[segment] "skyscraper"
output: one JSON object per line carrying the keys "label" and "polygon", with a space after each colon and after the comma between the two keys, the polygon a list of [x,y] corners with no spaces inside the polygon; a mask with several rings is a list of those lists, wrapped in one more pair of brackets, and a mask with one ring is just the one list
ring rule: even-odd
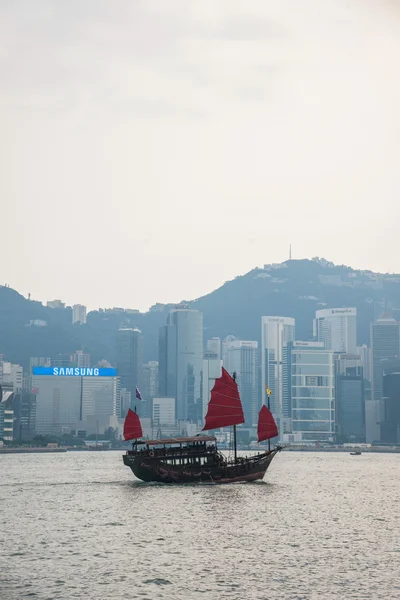
{"label": "skyscraper", "polygon": [[335,354],[335,408],[337,432],[337,441],[342,442],[365,442],[366,431],[365,424],[365,409],[364,380],[362,358],[358,355],[341,354]]}
{"label": "skyscraper", "polygon": [[145,404],[143,414],[146,418],[151,418],[152,412],[152,405],[153,399],[159,395],[159,363],[156,361],[151,361],[143,366],[143,387],[141,391],[142,397]]}
{"label": "skyscraper", "polygon": [[88,416],[107,417],[114,415],[118,417],[121,411],[120,400],[120,378],[111,376],[109,377],[84,377],[82,383],[82,407],[81,414],[82,420],[86,420]]}
{"label": "skyscraper", "polygon": [[202,388],[203,418],[205,417],[210,399],[211,391],[215,384],[215,379],[221,377],[222,361],[215,352],[208,351],[204,354],[203,361]]}
{"label": "skyscraper", "polygon": [[176,420],[191,420],[195,422],[202,422],[202,378],[203,356],[203,316],[201,312],[184,308],[177,308],[170,311],[166,326],[160,328],[159,347],[159,378],[160,396],[176,398]]}
{"label": "skyscraper", "polygon": [[383,395],[383,379],[382,360],[393,359],[399,358],[400,354],[400,326],[399,322],[392,318],[381,318],[371,324],[371,341],[372,363],[372,379],[371,383],[372,395],[372,399],[376,402],[381,402]]}
{"label": "skyscraper", "polygon": [[238,385],[241,397],[245,418],[245,425],[248,427],[253,427],[257,425],[259,407],[258,402],[259,395],[258,382],[258,341],[243,341],[230,336],[223,342],[223,364],[225,369],[231,374],[236,373]]}
{"label": "skyscraper", "polygon": [[291,419],[291,353],[292,343],[295,339],[295,319],[289,317],[265,316],[261,319],[261,402],[266,404],[266,385],[273,391],[270,400],[271,409],[278,422],[278,429],[283,433],[284,425],[284,419]]}
{"label": "skyscraper", "polygon": [[141,390],[143,369],[142,348],[143,341],[141,331],[136,328],[120,328],[117,333],[117,370],[120,381],[121,389],[126,389],[131,395],[131,400],[132,404],[137,406],[137,409],[140,415],[141,409],[140,401],[136,403],[136,386]]}
{"label": "skyscraper", "polygon": [[384,402],[383,419],[381,423],[381,441],[388,444],[400,444],[400,370],[397,370],[397,372],[385,373],[383,377],[383,386]]}
{"label": "skyscraper", "polygon": [[82,386],[82,377],[53,377],[45,375],[32,375],[32,385],[36,392],[36,432],[40,434],[52,434],[59,435],[63,433],[66,427],[68,429],[80,420],[81,414]]}
{"label": "skyscraper", "polygon": [[33,438],[36,432],[36,396],[31,391],[25,390],[21,390],[15,394],[12,403],[14,423],[13,422],[14,432],[14,440],[30,439]]}
{"label": "skyscraper", "polygon": [[221,340],[219,337],[215,337],[208,340],[207,341],[207,351],[214,353],[217,357],[217,358],[221,359]]}
{"label": "skyscraper", "polygon": [[326,349],[336,352],[344,352],[350,354],[356,354],[357,345],[356,342],[356,323],[357,317],[356,308],[335,308],[331,309],[325,309],[316,311],[316,317],[314,321],[314,336],[319,342],[323,342]]}
{"label": "skyscraper", "polygon": [[159,329],[159,395],[162,397],[176,397],[177,389],[177,340],[176,327],[168,323]]}
{"label": "skyscraper", "polygon": [[73,354],[72,359],[72,361],[75,366],[80,367],[90,367],[90,354],[86,353],[85,354],[82,350],[78,350]]}
{"label": "skyscraper", "polygon": [[371,368],[372,356],[370,347],[366,345],[357,346],[357,355],[360,356],[363,369],[363,376],[367,381],[371,382]]}
{"label": "skyscraper", "polygon": [[297,342],[293,343],[292,358],[292,425],[293,433],[301,434],[302,441],[316,442],[321,441],[333,441],[335,432],[334,353],[330,350],[325,350],[323,342]]}

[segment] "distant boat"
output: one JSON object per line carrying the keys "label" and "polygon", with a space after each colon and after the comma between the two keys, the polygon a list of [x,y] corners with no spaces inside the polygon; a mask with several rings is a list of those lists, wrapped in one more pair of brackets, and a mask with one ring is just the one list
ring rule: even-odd
{"label": "distant boat", "polygon": [[349,453],[351,454],[349,455],[353,456],[357,456],[362,454],[362,452],[358,450],[354,451]]}
{"label": "distant boat", "polygon": [[[236,425],[244,423],[244,414],[235,375],[233,377],[223,368],[222,375],[216,379],[211,395],[203,431],[233,426],[234,458],[229,460],[218,450],[216,438],[209,435],[199,435],[191,437],[160,439],[146,441],[140,439],[143,435],[139,416],[130,408],[126,417],[124,427],[124,440],[133,440],[132,448],[123,457],[124,464],[129,467],[137,478],[147,482],[160,482],[181,484],[188,483],[217,483],[248,482],[262,479],[274,457],[282,448],[278,446],[245,458],[237,457]],[[259,413],[258,424],[258,443],[278,436],[278,430],[272,414],[267,406],[263,405]]]}

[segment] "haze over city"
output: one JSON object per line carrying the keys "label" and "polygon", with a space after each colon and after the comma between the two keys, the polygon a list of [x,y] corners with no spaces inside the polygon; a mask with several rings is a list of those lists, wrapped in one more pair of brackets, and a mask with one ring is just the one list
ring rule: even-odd
{"label": "haze over city", "polygon": [[0,112],[2,172],[0,190],[7,226],[3,228],[2,245],[10,251],[2,266],[2,282],[43,301],[55,297],[89,306],[133,306],[143,310],[153,303],[195,298],[255,266],[286,259],[291,242],[294,258],[323,256],[335,262],[380,271],[400,271],[394,238],[398,215],[400,136],[400,3],[374,0],[294,1],[161,1],[114,3],[105,0],[31,1],[1,2]]}

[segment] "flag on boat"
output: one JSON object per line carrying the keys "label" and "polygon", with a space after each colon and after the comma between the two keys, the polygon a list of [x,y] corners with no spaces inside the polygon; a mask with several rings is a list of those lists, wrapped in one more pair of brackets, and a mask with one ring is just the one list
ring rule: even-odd
{"label": "flag on boat", "polygon": [[272,395],[272,391],[267,385],[266,387],[266,392],[268,396]]}
{"label": "flag on boat", "polygon": [[141,401],[142,401],[142,397],[140,391],[138,387],[136,387],[136,399],[140,400]]}

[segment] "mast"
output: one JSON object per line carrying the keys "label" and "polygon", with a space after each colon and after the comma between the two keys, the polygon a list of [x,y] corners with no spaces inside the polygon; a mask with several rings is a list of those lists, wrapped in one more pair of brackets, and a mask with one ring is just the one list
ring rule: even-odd
{"label": "mast", "polygon": [[[235,464],[237,461],[237,436],[236,425],[237,424],[233,425],[233,436],[234,454],[234,458]],[[236,372],[233,372],[233,373],[232,377],[236,384]]]}
{"label": "mast", "polygon": [[[270,395],[267,391],[267,405],[269,411],[270,409]],[[268,439],[268,450],[269,452],[271,448],[270,439]]]}

